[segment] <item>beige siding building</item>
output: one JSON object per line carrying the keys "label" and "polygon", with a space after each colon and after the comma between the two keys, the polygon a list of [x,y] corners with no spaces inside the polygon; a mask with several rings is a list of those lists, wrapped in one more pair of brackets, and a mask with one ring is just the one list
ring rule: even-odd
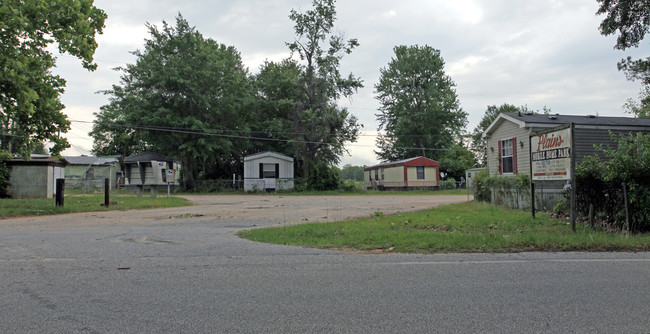
{"label": "beige siding building", "polygon": [[530,135],[536,131],[553,128],[567,124],[574,123],[574,145],[578,164],[585,155],[600,153],[594,148],[594,144],[607,146],[613,144],[609,132],[616,134],[627,134],[631,132],[639,132],[646,133],[650,132],[650,119],[641,119],[625,117],[612,117],[561,115],[501,113],[486,130],[483,135],[486,141],[486,149],[487,165],[490,175],[501,175],[530,174]]}
{"label": "beige siding building", "polygon": [[364,168],[364,181],[366,189],[389,190],[399,189],[404,190],[419,188],[433,189],[439,187],[439,171],[438,162],[424,157],[417,157],[409,159],[385,163]]}

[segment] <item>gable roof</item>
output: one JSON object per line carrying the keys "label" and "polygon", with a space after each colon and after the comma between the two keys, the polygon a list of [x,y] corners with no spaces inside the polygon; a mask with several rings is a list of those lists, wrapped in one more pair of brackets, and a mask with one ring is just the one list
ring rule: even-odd
{"label": "gable roof", "polygon": [[109,165],[115,163],[119,163],[119,159],[112,157],[106,157],[84,156],[65,156],[64,158],[72,165]]}
{"label": "gable roof", "polygon": [[272,157],[289,162],[293,162],[294,160],[293,158],[277,152],[269,151],[265,151],[267,152],[262,152],[246,156],[247,157],[244,157],[244,162],[254,160],[266,157]]}
{"label": "gable roof", "polygon": [[172,162],[176,161],[176,160],[164,155],[158,153],[150,152],[143,152],[145,153],[136,154],[125,158],[124,161],[126,163],[134,163],[140,161],[140,162],[147,161],[161,161]]}
{"label": "gable roof", "polygon": [[483,138],[489,135],[493,132],[505,121],[509,121],[517,125],[521,128],[529,128],[533,127],[540,128],[546,128],[555,127],[564,124],[573,123],[577,125],[592,126],[602,126],[614,128],[627,128],[650,127],[650,119],[623,117],[600,116],[592,115],[583,116],[577,115],[566,115],[554,114],[550,115],[544,114],[529,114],[507,113],[500,113],[497,117],[483,133]]}
{"label": "gable roof", "polygon": [[410,158],[396,161],[388,162],[366,167],[364,169],[365,171],[379,168],[384,167],[384,168],[400,166],[438,166],[438,162],[428,158],[419,156],[418,157]]}

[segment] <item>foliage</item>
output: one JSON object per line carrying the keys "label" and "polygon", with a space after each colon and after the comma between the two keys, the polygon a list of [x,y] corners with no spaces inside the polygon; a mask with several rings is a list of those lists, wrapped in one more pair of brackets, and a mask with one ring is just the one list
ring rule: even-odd
{"label": "foliage", "polygon": [[638,102],[630,98],[624,105],[623,108],[625,112],[633,115],[638,118],[650,118],[650,86],[646,85],[641,90],[639,94],[639,100]]}
{"label": "foliage", "polygon": [[505,112],[515,113],[521,110],[519,108],[508,104],[504,104],[498,107],[495,105],[488,106],[480,122],[474,129],[472,135],[472,148],[477,158],[479,166],[483,167],[487,165],[486,156],[486,144],[483,138],[483,134],[500,113]]}
{"label": "foliage", "polygon": [[[491,192],[494,190],[505,196],[517,196],[515,203],[516,203],[519,208],[519,195],[527,196],[531,181],[529,175],[525,174],[518,174],[514,176],[501,176],[503,175],[489,176],[489,175],[487,170],[483,170],[475,176],[473,181],[474,195],[478,201],[491,202],[492,198]],[[496,204],[499,204],[498,199]]]}
{"label": "foliage", "polygon": [[[161,30],[153,25],[147,25],[151,39],[146,40],[144,50],[132,52],[137,58],[136,63],[119,69],[123,74],[120,84],[105,93],[110,96],[110,104],[102,106],[92,133],[96,152],[129,155],[147,148],[181,160],[183,164],[183,184],[186,189],[191,188],[201,172],[202,177],[229,177],[239,166],[246,144],[243,139],[237,140],[237,130],[246,130],[246,104],[250,101],[252,93],[246,70],[236,49],[204,37],[179,14],[174,27],[164,22]],[[208,175],[207,171],[216,171],[222,175]]]}
{"label": "foliage", "polygon": [[457,187],[457,181],[453,178],[449,178],[445,180],[440,182],[440,190],[447,190],[456,189]]}
{"label": "foliage", "polygon": [[490,188],[488,184],[489,173],[486,169],[482,170],[476,174],[473,180],[472,185],[474,189],[474,198],[479,201],[484,202],[491,202]]}
{"label": "foliage", "polygon": [[305,190],[312,191],[319,191],[338,190],[341,183],[340,174],[340,170],[336,167],[332,166],[328,166],[321,164],[316,164],[310,174],[305,180]]}
{"label": "foliage", "polygon": [[377,116],[379,123],[379,130],[385,131],[377,138],[377,145],[381,151],[374,151],[382,161],[391,161],[404,159],[419,155],[438,161],[445,155],[445,151],[453,147],[467,122],[467,113],[461,109],[452,79],[444,71],[444,61],[440,54],[440,51],[429,46],[402,46],[394,47],[395,57],[389,62],[388,67],[380,69],[380,78],[375,88],[380,107]]}
{"label": "foliage", "polygon": [[[539,114],[540,110],[531,110],[526,105],[517,107],[506,103],[498,107],[496,105],[488,106],[479,124],[474,129],[472,133],[472,149],[475,154],[479,166],[484,168],[487,164],[486,158],[487,156],[486,151],[487,149],[486,144],[483,138],[483,134],[492,123],[496,119],[500,113],[519,113],[526,114],[528,113]],[[550,114],[551,109],[544,106],[541,111],[544,114]]]}
{"label": "foliage", "polygon": [[444,206],[419,212],[385,215],[379,211],[367,218],[331,223],[317,223],[242,231],[238,235],[255,241],[332,249],[350,249],[361,251],[408,253],[477,252],[562,251],[601,251],[624,250],[633,251],[650,250],[650,236],[642,235],[627,237],[616,234],[591,231],[585,225],[580,225],[576,234],[564,220],[553,219],[543,213],[534,218],[527,212],[509,209],[484,203],[469,202]]}
{"label": "foliage", "polygon": [[[606,15],[599,27],[601,34],[605,36],[612,35],[617,35],[616,43],[614,48],[620,50],[625,50],[632,47],[637,48],[648,32],[650,28],[650,3],[646,0],[597,0],[600,6],[597,12],[598,15]],[[650,85],[650,58],[633,60],[629,55],[626,59],[622,59],[618,64],[618,68],[626,73],[628,79],[633,80],[640,79],[644,85]]]}
{"label": "foliage", "polygon": [[440,171],[445,173],[447,176],[459,181],[460,178],[465,176],[465,170],[475,167],[476,163],[474,153],[467,148],[460,145],[454,145],[451,149],[446,152],[439,161],[439,165]]}
{"label": "foliage", "polygon": [[341,178],[344,180],[351,180],[364,181],[364,167],[362,166],[353,166],[350,164],[345,164],[341,170]]}
{"label": "foliage", "polygon": [[350,114],[347,109],[338,107],[337,100],[342,97],[349,97],[363,86],[361,80],[350,73],[346,78],[340,74],[340,62],[345,54],[350,54],[359,44],[356,39],[345,40],[342,34],[333,34],[336,11],[333,0],[313,0],[313,9],[301,13],[293,9],[289,17],[294,22],[295,40],[287,44],[293,56],[298,55],[297,76],[293,77],[297,89],[289,92],[290,99],[297,93],[293,103],[289,119],[293,131],[292,144],[295,158],[301,171],[301,176],[319,183],[316,187],[321,187],[321,181],[313,176],[317,173],[322,173],[338,162],[340,157],[345,151],[344,143],[356,141],[361,127],[356,117]]}
{"label": "foliage", "polygon": [[27,156],[32,152],[35,145],[42,141],[50,141],[53,145],[50,152],[57,154],[69,145],[65,138],[59,136],[59,132],[66,132],[71,124],[61,111],[64,107],[60,100],[60,95],[64,92],[65,81],[62,77],[52,74],[50,70],[55,66],[55,58],[51,52],[54,43],[60,53],[67,53],[80,59],[83,67],[89,70],[95,70],[97,65],[93,63],[93,55],[97,47],[95,33],[101,34],[106,16],[102,10],[93,6],[91,0],[52,1],[44,0],[3,0],[0,4],[0,82],[0,149]]}
{"label": "foliage", "polygon": [[589,204],[593,204],[596,212],[607,226],[619,229],[623,228],[625,220],[625,211],[623,197],[623,186],[627,187],[627,193],[632,231],[645,232],[650,230],[650,207],[646,204],[650,202],[650,135],[636,134],[623,135],[621,136],[611,135],[617,147],[601,149],[605,157],[605,161],[596,155],[585,157],[581,163],[576,166],[577,199],[578,213],[584,215],[588,213]]}
{"label": "foliage", "polygon": [[8,187],[10,186],[10,182],[11,166],[7,164],[7,161],[11,160],[12,156],[7,152],[0,150],[0,198],[4,198],[9,196],[8,191]]}

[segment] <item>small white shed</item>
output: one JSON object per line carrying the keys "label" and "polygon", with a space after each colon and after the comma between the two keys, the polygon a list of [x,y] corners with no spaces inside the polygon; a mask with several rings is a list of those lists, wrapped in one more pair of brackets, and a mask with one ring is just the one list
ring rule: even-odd
{"label": "small white shed", "polygon": [[263,152],[257,154],[249,155],[244,158],[244,189],[247,191],[274,191],[290,189],[294,189],[294,158],[275,152]]}

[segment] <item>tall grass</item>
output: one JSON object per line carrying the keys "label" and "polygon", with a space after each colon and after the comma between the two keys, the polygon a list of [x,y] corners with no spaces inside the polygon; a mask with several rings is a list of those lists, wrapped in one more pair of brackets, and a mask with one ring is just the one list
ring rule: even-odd
{"label": "tall grass", "polygon": [[380,214],[367,218],[335,223],[315,223],[303,225],[249,230],[240,232],[240,236],[251,240],[270,243],[295,245],[319,248],[414,253],[463,252],[506,252],[529,251],[573,251],[650,250],[650,235],[635,235],[628,237],[622,234],[591,230],[585,226],[581,226],[575,234],[565,220],[553,219],[543,214],[534,219],[527,212],[499,207],[483,203],[467,202],[419,212],[385,216]]}
{"label": "tall grass", "polygon": [[140,197],[129,195],[111,196],[110,200],[115,203],[107,207],[103,206],[104,200],[104,194],[92,194],[90,195],[82,195],[66,196],[64,199],[64,207],[57,207],[55,204],[55,199],[0,199],[0,218],[4,218],[22,216],[31,216],[57,214],[65,213],[97,211],[141,209],[188,206],[192,203],[183,198],[177,197]]}

